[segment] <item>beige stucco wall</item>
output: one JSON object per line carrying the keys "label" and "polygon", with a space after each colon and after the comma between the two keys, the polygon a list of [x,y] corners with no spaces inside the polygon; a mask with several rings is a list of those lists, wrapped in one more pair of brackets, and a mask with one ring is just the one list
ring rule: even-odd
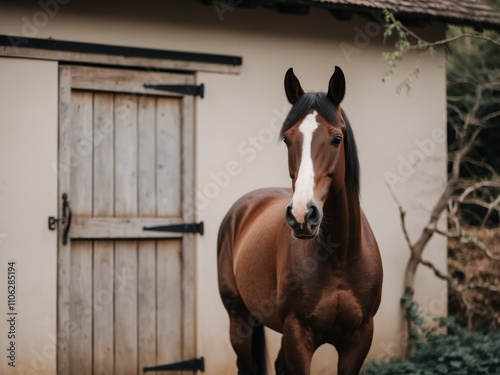
{"label": "beige stucco wall", "polygon": [[[347,93],[344,104],[356,134],[362,169],[362,205],[376,235],[382,252],[385,274],[382,305],[376,318],[376,330],[370,358],[379,358],[385,354],[401,354],[404,332],[399,305],[405,263],[409,255],[400,227],[398,210],[385,183],[385,177],[391,174],[400,177],[393,190],[406,208],[410,232],[414,237],[425,222],[428,209],[436,199],[445,176],[445,142],[432,132],[445,129],[445,78],[444,53],[440,50],[435,57],[422,56],[419,62],[420,74],[409,95],[397,95],[395,87],[414,68],[419,56],[411,55],[397,68],[398,75],[385,84],[380,81],[386,69],[380,54],[389,47],[382,44],[380,28],[357,16],[350,22],[338,22],[326,11],[314,9],[308,17],[281,14],[265,9],[235,9],[218,15],[216,8],[203,6],[196,1],[186,1],[179,5],[159,1],[101,3],[74,0],[45,11],[35,3],[22,9],[13,2],[0,4],[0,33],[24,36],[153,48],[239,55],[244,58],[240,74],[199,73],[196,79],[206,87],[206,97],[196,101],[196,174],[198,198],[198,219],[205,222],[207,234],[197,239],[198,353],[206,358],[206,374],[235,374],[235,359],[228,342],[228,321],[217,291],[215,245],[218,226],[229,206],[246,191],[265,186],[289,186],[284,146],[276,142],[278,129],[289,107],[283,92],[283,74],[292,65],[306,90],[324,90],[335,65],[341,66],[347,78]],[[48,62],[0,59],[0,118],[1,186],[0,232],[8,235],[1,243],[0,279],[4,280],[6,258],[19,259],[23,304],[23,323],[18,329],[31,337],[34,350],[42,350],[49,334],[55,333],[56,258],[54,233],[46,230],[46,217],[56,212],[56,181],[50,166],[56,155],[56,64]],[[418,271],[417,294],[423,307],[435,314],[446,313],[445,286],[428,271]],[[314,374],[333,374],[332,349],[322,348],[314,363]],[[426,256],[445,269],[446,247],[443,239],[434,239]],[[408,169],[407,162],[418,157],[422,142],[428,146],[418,172]],[[220,180],[231,160],[240,166],[227,182]],[[435,38],[442,35],[442,27],[436,26],[419,31]],[[27,364],[34,358],[30,346],[19,350]],[[274,361],[277,340],[270,340],[270,360]],[[14,74],[31,85],[13,84]],[[55,360],[48,357],[49,365],[44,373],[51,374]],[[5,331],[0,331],[0,347],[6,344]],[[18,210],[21,199],[25,201],[25,211]],[[6,290],[1,281],[0,302]],[[22,226],[30,228],[29,236],[24,235]],[[370,35],[363,39],[359,30]],[[13,103],[24,108],[15,111]],[[5,329],[3,316],[0,327]]]}
{"label": "beige stucco wall", "polygon": [[[57,63],[4,58],[0,60],[0,283],[0,317],[0,374],[28,373],[31,368],[48,375],[55,372],[56,292],[56,232],[47,230],[47,217],[56,214],[57,177],[50,166],[57,157]],[[15,309],[16,315],[8,315],[7,302],[7,282],[8,262],[15,262],[16,298]],[[8,365],[14,358],[7,359],[6,352],[9,356],[13,348],[16,353],[15,369]],[[10,341],[16,341],[12,348]],[[13,317],[12,324],[7,321]]]}

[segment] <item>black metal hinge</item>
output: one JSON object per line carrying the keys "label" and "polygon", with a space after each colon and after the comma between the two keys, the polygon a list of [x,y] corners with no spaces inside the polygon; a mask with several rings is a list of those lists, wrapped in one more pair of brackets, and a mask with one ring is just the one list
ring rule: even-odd
{"label": "black metal hinge", "polygon": [[177,93],[188,95],[199,96],[204,99],[204,84],[196,85],[177,85],[155,84],[143,84],[144,88]]}
{"label": "black metal hinge", "polygon": [[143,227],[144,232],[145,231],[171,232],[184,233],[198,233],[202,235],[204,234],[204,222],[199,223],[179,224],[168,225],[162,226],[147,227]]}
{"label": "black metal hinge", "polygon": [[184,371],[182,370],[191,371],[195,371],[200,370],[198,371],[204,372],[205,368],[204,363],[204,359],[205,358],[201,357],[190,360],[183,361],[175,363],[155,366],[151,367],[144,367],[143,370],[144,372],[155,371]]}

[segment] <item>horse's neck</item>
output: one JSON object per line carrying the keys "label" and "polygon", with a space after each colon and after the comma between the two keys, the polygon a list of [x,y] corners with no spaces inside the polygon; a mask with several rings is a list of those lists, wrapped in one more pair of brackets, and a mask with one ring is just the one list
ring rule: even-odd
{"label": "horse's neck", "polygon": [[358,194],[351,189],[347,189],[345,185],[340,191],[330,193],[323,210],[325,219],[322,225],[322,231],[327,237],[328,242],[337,244],[334,254],[340,258],[346,260],[351,256],[357,256],[356,252],[360,249],[361,231],[361,209]]}

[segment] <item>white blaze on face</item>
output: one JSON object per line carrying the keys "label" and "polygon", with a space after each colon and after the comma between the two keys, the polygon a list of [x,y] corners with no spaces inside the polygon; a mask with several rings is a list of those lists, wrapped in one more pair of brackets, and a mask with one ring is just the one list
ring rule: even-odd
{"label": "white blaze on face", "polygon": [[311,151],[312,139],[314,131],[318,128],[318,124],[316,120],[317,113],[315,110],[314,112],[306,116],[299,127],[299,131],[303,134],[303,139],[301,161],[299,168],[298,175],[295,184],[295,190],[292,199],[292,213],[299,224],[303,222],[308,209],[306,205],[314,199],[314,170]]}

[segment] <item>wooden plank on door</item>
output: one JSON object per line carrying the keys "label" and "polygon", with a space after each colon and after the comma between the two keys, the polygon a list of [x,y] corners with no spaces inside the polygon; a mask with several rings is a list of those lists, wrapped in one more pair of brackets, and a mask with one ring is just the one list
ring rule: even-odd
{"label": "wooden plank on door", "polygon": [[71,333],[70,352],[70,374],[83,375],[92,374],[92,321],[94,311],[92,305],[92,241],[78,240],[71,243],[71,302],[69,311],[71,323],[70,326]]}
{"label": "wooden plank on door", "polygon": [[137,134],[138,130],[137,125],[137,96],[133,95],[116,95],[114,103],[115,131],[115,191],[115,215],[118,217],[133,217],[137,216],[137,187],[138,183],[137,172],[137,157],[138,139]]}
{"label": "wooden plank on door", "polygon": [[159,226],[180,224],[184,222],[181,217],[164,218],[152,217],[143,217],[133,218],[129,217],[123,218],[119,217],[115,218],[103,217],[83,218],[75,217],[71,226],[71,238],[86,239],[90,238],[99,239],[133,239],[142,238],[146,239],[180,237],[181,234],[174,232],[166,232],[144,231],[143,227]]}
{"label": "wooden plank on door", "polygon": [[[184,358],[192,358],[196,356],[196,341],[195,290],[195,236],[192,234],[186,234],[182,240],[182,279],[181,283],[183,302],[183,354]],[[194,122],[194,99],[191,95],[190,97],[184,97],[182,101],[182,131],[181,135],[182,141],[182,211],[183,217],[186,222],[195,222],[194,203],[194,166],[193,157],[195,153],[194,146],[195,145],[194,138],[195,131]],[[195,82],[194,77],[191,77],[189,83],[194,84]]]}
{"label": "wooden plank on door", "polygon": [[114,242],[102,240],[100,241],[94,241],[93,278],[93,300],[94,304],[93,337],[93,363],[94,375],[105,375],[114,373],[114,336],[113,331],[114,309]]}
{"label": "wooden plank on door", "polygon": [[92,203],[93,193],[92,185],[93,151],[93,95],[91,92],[77,91],[72,91],[71,95],[72,99],[72,119],[73,119],[71,139],[72,155],[74,160],[71,165],[70,189],[71,193],[69,197],[71,204],[73,215],[81,217],[91,217],[93,207]]}
{"label": "wooden plank on door", "polygon": [[176,362],[182,360],[182,323],[181,266],[181,240],[158,240],[157,245],[157,302],[158,308],[157,323],[158,363],[162,364]]}
{"label": "wooden plank on door", "polygon": [[[71,291],[69,311],[71,326],[69,349],[70,365],[70,374],[92,374],[92,322],[93,318],[92,297],[92,241],[72,241],[70,267],[71,280],[70,285]],[[93,122],[93,96],[91,92],[72,91],[72,111],[73,125],[71,142],[78,157],[78,161],[71,169],[70,183],[71,191],[69,198],[72,208],[73,215],[88,217],[92,215],[92,180],[93,130],[92,126]]]}
{"label": "wooden plank on door", "polygon": [[[138,302],[139,326],[139,369],[156,365],[156,279],[156,242],[152,240],[141,240],[138,245],[138,274],[139,296]],[[138,133],[139,138],[138,161],[139,170],[138,199],[139,204],[138,211],[140,217],[151,217],[156,216],[156,120],[156,101],[154,97],[140,96],[139,100],[138,111],[139,126]]]}
{"label": "wooden plank on door", "polygon": [[[93,333],[93,375],[103,375],[114,374],[114,337],[113,330],[114,308],[114,242],[109,241],[94,241],[93,276],[93,300],[94,306]],[[93,217],[111,217],[114,213],[114,107],[113,94],[94,93],[94,151],[93,170],[94,176]]]}
{"label": "wooden plank on door", "polygon": [[[58,295],[57,318],[57,371],[58,375],[70,375],[69,344],[70,346],[70,316],[69,312],[70,300],[70,276],[71,242],[64,245],[62,242],[62,237],[59,233],[58,250]],[[57,170],[59,187],[59,193],[61,194],[70,192],[71,151],[70,147],[71,143],[71,127],[72,123],[71,114],[71,71],[69,67],[61,67],[59,72],[59,157]],[[62,203],[59,206],[59,215],[62,215]]]}
{"label": "wooden plank on door", "polygon": [[157,98],[157,210],[158,216],[181,216],[182,199],[181,190],[181,121],[180,100],[171,98]]}
{"label": "wooden plank on door", "polygon": [[113,216],[114,212],[114,127],[113,123],[114,119],[114,99],[112,94],[96,93],[95,92],[93,106],[94,111],[93,116],[94,129],[93,133],[94,147],[94,158],[93,162],[94,166],[94,176],[93,217],[104,217]]}
{"label": "wooden plank on door", "polygon": [[[138,370],[138,318],[137,303],[138,299],[137,276],[137,241],[121,240],[115,242],[115,309],[114,316],[115,322],[114,326],[115,334],[115,375],[121,375],[137,374]],[[116,95],[114,108],[115,124],[115,216],[122,217],[130,217],[137,216],[137,146],[138,142],[137,131],[137,97],[130,95]]]}
{"label": "wooden plank on door", "polygon": [[138,310],[139,328],[138,326],[139,354],[139,369],[141,372],[144,367],[150,367],[157,364],[156,329],[156,295],[157,291],[156,284],[156,241],[152,240],[143,240],[139,242],[138,267],[138,283],[139,287]]}
{"label": "wooden plank on door", "polygon": [[137,274],[137,241],[115,241],[115,300],[114,323],[115,347],[115,375],[131,375],[138,373],[138,307],[137,303],[138,299]]}
{"label": "wooden plank on door", "polygon": [[70,271],[71,273],[71,300],[69,312],[70,314],[70,374],[88,375],[92,374],[92,324],[94,312],[92,302],[92,241],[84,240],[77,240],[72,242]]}
{"label": "wooden plank on door", "polygon": [[156,216],[156,125],[156,99],[153,97],[139,96],[138,115],[139,125],[138,133],[139,139],[138,144],[139,148],[138,153],[139,179],[139,193],[138,197],[139,201],[139,217],[152,217]]}
{"label": "wooden plank on door", "polygon": [[146,74],[144,71],[119,69],[109,69],[105,68],[97,69],[89,67],[74,67],[72,84],[74,88],[83,89],[100,90],[108,92],[130,92],[138,95],[143,94],[153,94],[157,96],[181,97],[183,94],[179,93],[156,90],[144,87],[144,84],[160,84],[167,80],[173,84],[181,85],[186,84],[188,80],[192,79],[192,75],[185,75],[177,73],[168,73],[149,70]]}

